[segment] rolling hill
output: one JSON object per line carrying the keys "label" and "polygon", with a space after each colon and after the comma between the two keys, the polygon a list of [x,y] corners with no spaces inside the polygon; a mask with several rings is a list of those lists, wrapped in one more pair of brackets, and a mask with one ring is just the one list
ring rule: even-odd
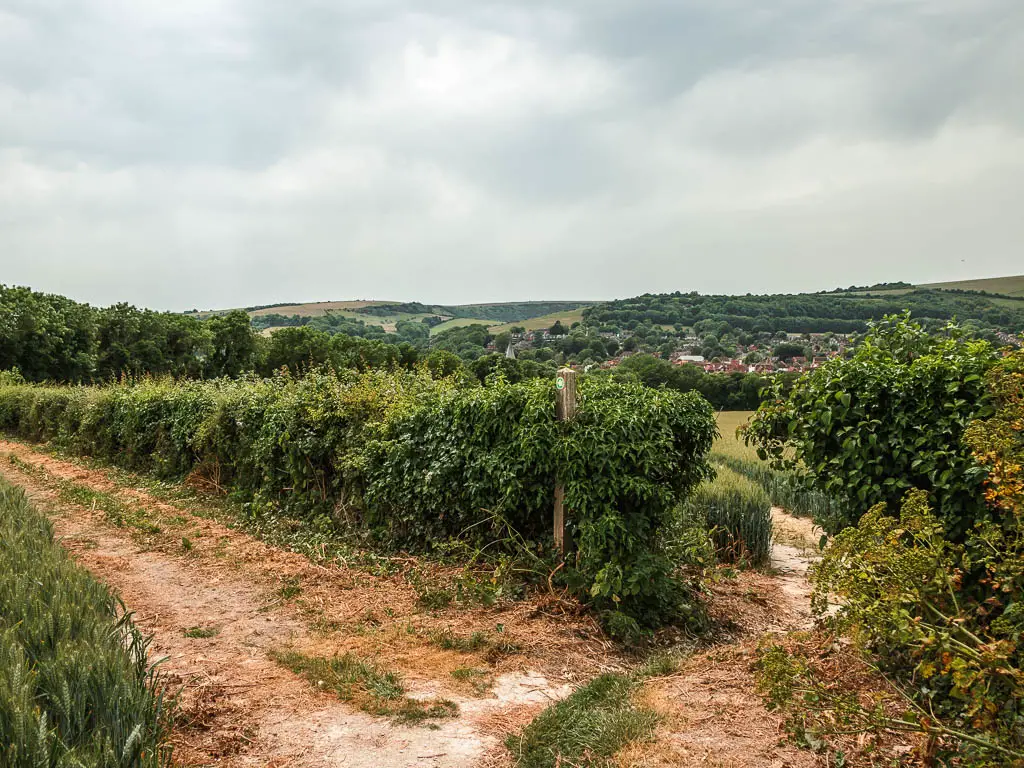
{"label": "rolling hill", "polygon": [[[432,305],[410,302],[353,300],[298,303],[287,303],[243,308],[259,326],[271,330],[285,326],[284,318],[310,318],[328,315],[340,316],[361,321],[367,325],[376,325],[388,332],[394,332],[398,322],[405,320],[420,321],[434,316],[442,321],[430,328],[432,335],[454,328],[477,324],[487,325],[494,332],[500,332],[519,324],[531,330],[550,327],[557,319],[567,324],[581,320],[583,309],[596,303],[583,301],[542,301],[508,302],[455,305]],[[197,317],[209,317],[229,310],[213,310],[195,313]]]}
{"label": "rolling hill", "polygon": [[[605,302],[539,301],[442,305],[408,302],[357,300],[275,304],[245,308],[257,328],[269,330],[307,322],[309,318],[332,316],[335,322],[344,323],[342,318],[372,326],[375,333],[394,333],[401,321],[427,322],[432,337],[451,329],[479,324],[498,334],[520,325],[531,331],[547,328],[559,320],[565,327],[586,319],[593,324],[614,326],[628,318],[669,326],[680,323],[689,326],[702,317],[735,322],[740,327],[752,326],[753,318],[766,314],[778,318],[791,313],[795,321],[768,323],[788,331],[813,329],[856,330],[869,318],[908,308],[918,316],[941,318],[952,316],[961,318],[986,317],[994,324],[1015,329],[1020,323],[994,314],[1000,307],[1017,315],[1024,310],[1024,275],[933,283],[888,283],[813,294],[789,294],[773,296],[698,296],[692,300],[679,293],[673,301],[681,306],[664,311],[665,298],[651,295]],[[939,299],[933,291],[951,292],[949,299]],[[201,317],[227,310],[195,313]],[[847,297],[835,306],[833,296]],[[813,320],[819,316],[829,322]],[[779,305],[794,305],[785,310]],[[767,303],[771,308],[755,306]],[[834,312],[839,305],[844,311]]]}
{"label": "rolling hill", "polygon": [[980,291],[1014,297],[1024,298],[1024,275],[1011,276],[940,283],[922,284],[916,287],[926,289],[951,290]]}

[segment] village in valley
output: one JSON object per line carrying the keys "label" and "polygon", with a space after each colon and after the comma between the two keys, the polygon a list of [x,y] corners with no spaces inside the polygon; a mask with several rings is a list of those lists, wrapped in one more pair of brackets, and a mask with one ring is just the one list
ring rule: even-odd
{"label": "village in valley", "polygon": [[[735,343],[733,355],[718,355],[708,358],[700,352],[706,348],[707,339],[700,338],[691,331],[686,331],[678,339],[679,349],[666,353],[664,349],[650,352],[653,356],[665,359],[676,365],[692,365],[708,373],[752,373],[766,375],[777,373],[800,373],[818,368],[830,359],[844,356],[856,343],[855,334],[815,333],[778,333],[773,336],[766,334],[749,344]],[[510,334],[506,344],[499,346],[503,340],[497,337],[485,347],[491,352],[505,352],[506,357],[515,358],[523,351],[530,350],[569,338],[569,333],[558,327],[533,331],[516,329]],[[597,368],[604,370],[616,368],[626,360],[642,352],[626,341],[635,337],[631,331],[608,332],[604,331],[598,334],[601,338],[617,342],[620,348],[617,354],[600,363],[574,364],[570,367],[586,370]],[[801,347],[804,354],[792,354]]]}

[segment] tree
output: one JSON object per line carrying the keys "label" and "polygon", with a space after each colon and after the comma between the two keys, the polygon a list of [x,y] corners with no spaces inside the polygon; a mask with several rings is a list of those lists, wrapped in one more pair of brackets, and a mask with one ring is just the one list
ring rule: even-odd
{"label": "tree", "polygon": [[215,377],[221,376],[236,377],[244,372],[254,370],[257,364],[258,346],[257,337],[252,327],[248,314],[241,310],[234,310],[226,314],[214,316],[205,322],[211,336],[211,352],[206,365],[206,374]]}
{"label": "tree", "polygon": [[496,335],[493,340],[496,351],[502,354],[504,354],[511,341],[511,332],[503,332]]}
{"label": "tree", "polygon": [[463,364],[460,358],[453,353],[446,350],[434,350],[426,357],[426,365],[432,377],[436,379],[454,375],[463,369]]}
{"label": "tree", "polygon": [[807,351],[804,346],[793,342],[785,342],[776,346],[774,352],[775,356],[784,361],[790,361],[795,357],[807,357]]}
{"label": "tree", "polygon": [[332,358],[331,336],[308,326],[280,328],[272,334],[263,368],[263,375],[271,375],[276,371],[286,367],[295,374],[328,363]]}
{"label": "tree", "polygon": [[202,373],[205,363],[212,353],[211,332],[203,322],[191,316],[140,309],[125,303],[97,311],[97,357],[95,375],[97,379],[108,380],[124,375],[167,374],[178,376],[197,376]]}
{"label": "tree", "polygon": [[548,332],[552,336],[562,336],[567,335],[568,332],[566,328],[561,324],[560,320],[556,320],[554,324],[550,327]]}
{"label": "tree", "polygon": [[397,335],[400,340],[418,346],[425,346],[429,340],[429,327],[420,322],[403,319],[397,321],[396,326]]}
{"label": "tree", "polygon": [[82,381],[91,377],[95,363],[96,323],[95,309],[56,295],[37,293],[28,288],[0,286],[0,370],[16,368],[30,381]]}

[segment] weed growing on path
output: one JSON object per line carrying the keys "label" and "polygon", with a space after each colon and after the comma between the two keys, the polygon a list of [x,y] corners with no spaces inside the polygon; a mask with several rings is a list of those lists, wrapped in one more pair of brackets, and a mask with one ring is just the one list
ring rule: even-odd
{"label": "weed growing on path", "polygon": [[341,699],[370,714],[390,717],[400,723],[414,724],[458,716],[458,705],[446,699],[418,700],[406,696],[404,686],[397,673],[384,670],[350,653],[330,658],[310,656],[294,651],[271,651],[271,658],[280,665],[301,676],[318,689],[332,691]]}

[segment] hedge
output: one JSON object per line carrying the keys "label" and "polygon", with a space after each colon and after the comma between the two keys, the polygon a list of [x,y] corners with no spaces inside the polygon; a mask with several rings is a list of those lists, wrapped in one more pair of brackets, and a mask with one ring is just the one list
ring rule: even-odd
{"label": "hedge", "polygon": [[304,377],[193,382],[153,381],[97,387],[27,385],[0,378],[0,430],[169,479],[197,472],[243,499],[277,506],[297,518],[331,518],[336,526],[366,530],[387,544],[422,550],[443,539],[463,535],[490,542],[511,527],[542,550],[550,535],[552,495],[557,477],[564,484],[575,550],[564,571],[565,582],[626,632],[636,622],[649,627],[700,612],[662,548],[659,534],[676,506],[711,470],[707,458],[717,431],[711,407],[698,394],[648,389],[642,385],[583,379],[576,418],[571,422],[556,422],[553,386],[540,380],[471,386],[417,372],[312,373]]}

